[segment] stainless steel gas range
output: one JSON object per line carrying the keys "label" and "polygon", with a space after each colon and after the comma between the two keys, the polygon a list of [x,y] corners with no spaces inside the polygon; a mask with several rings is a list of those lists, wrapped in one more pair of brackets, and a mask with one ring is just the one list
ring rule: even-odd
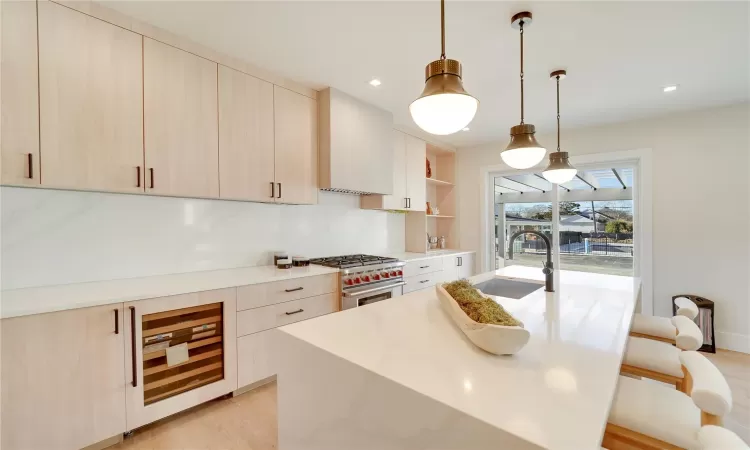
{"label": "stainless steel gas range", "polygon": [[390,258],[359,254],[324,258],[311,259],[311,263],[340,269],[341,291],[341,310],[353,308],[388,299],[402,295],[402,287],[405,283],[403,279],[403,267],[405,263],[395,258]]}

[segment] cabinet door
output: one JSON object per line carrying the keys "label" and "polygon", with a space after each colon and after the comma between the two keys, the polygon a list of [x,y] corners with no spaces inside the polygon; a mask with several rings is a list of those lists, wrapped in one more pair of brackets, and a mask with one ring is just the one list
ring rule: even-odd
{"label": "cabinet door", "polygon": [[393,129],[393,155],[392,159],[393,175],[393,195],[388,195],[383,197],[383,209],[403,210],[406,209],[406,200],[407,195],[406,188],[406,135],[399,131]]}
{"label": "cabinet door", "polygon": [[217,64],[213,62],[159,42],[144,37],[143,59],[144,97],[144,123],[145,161],[147,169],[145,184],[147,193],[181,196],[219,198],[218,151]]}
{"label": "cabinet door", "polygon": [[277,202],[297,204],[317,204],[317,187],[318,165],[317,150],[318,146],[317,133],[317,108],[315,100],[280,87],[274,85],[275,157],[275,174]]}
{"label": "cabinet door", "polygon": [[459,255],[459,263],[458,272],[459,278],[466,278],[470,277],[474,275],[474,253],[468,253],[466,254]]}
{"label": "cabinet door", "polygon": [[452,255],[443,257],[443,281],[447,283],[459,279],[459,266],[458,268],[459,261],[457,256]]}
{"label": "cabinet door", "polygon": [[125,378],[123,368],[124,351],[123,304],[110,305],[7,319],[2,320],[2,431],[2,449],[67,449],[82,448],[125,432]]}
{"label": "cabinet door", "polygon": [[272,184],[274,183],[274,96],[272,84],[219,64],[219,134],[220,198],[270,202],[274,201]]}
{"label": "cabinet door", "polygon": [[39,143],[37,29],[36,2],[7,0],[0,2],[0,26],[1,40],[0,53],[2,60],[0,67],[0,88],[2,92],[0,108],[2,111],[0,141],[0,183],[12,185],[40,185]]}
{"label": "cabinet door", "polygon": [[39,57],[40,133],[41,151],[44,156],[42,185],[52,187],[128,192],[143,192],[143,173],[142,36],[50,1],[39,2]]}
{"label": "cabinet door", "polygon": [[407,193],[406,197],[409,198],[410,207],[409,211],[426,211],[426,142],[408,135],[406,137],[406,187]]}
{"label": "cabinet door", "polygon": [[238,370],[238,387],[243,387],[272,376],[276,374],[276,369],[273,363],[272,346],[272,340],[277,331],[274,329],[264,331],[237,338]]}
{"label": "cabinet door", "polygon": [[[127,408],[127,430],[131,430],[231,392],[237,389],[236,342],[236,287],[130,302],[125,304],[125,374],[126,382],[125,397]],[[174,368],[167,361],[165,349],[149,347],[144,355],[144,347],[166,342],[169,346],[187,343],[189,360]],[[217,302],[222,305],[217,309]]]}

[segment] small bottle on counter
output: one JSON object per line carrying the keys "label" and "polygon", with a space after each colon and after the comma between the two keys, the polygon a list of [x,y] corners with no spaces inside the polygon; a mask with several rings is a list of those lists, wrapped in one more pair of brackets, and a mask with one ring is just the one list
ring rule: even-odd
{"label": "small bottle on counter", "polygon": [[287,258],[285,259],[281,259],[277,260],[276,264],[278,269],[291,269],[292,267],[292,260]]}
{"label": "small bottle on counter", "polygon": [[296,267],[304,267],[309,266],[310,262],[309,258],[306,257],[296,256],[292,258],[293,266]]}

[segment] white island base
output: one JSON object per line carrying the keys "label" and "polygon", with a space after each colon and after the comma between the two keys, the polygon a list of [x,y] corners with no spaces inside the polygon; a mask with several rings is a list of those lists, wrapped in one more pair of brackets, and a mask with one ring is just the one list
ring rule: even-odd
{"label": "white island base", "polygon": [[415,391],[322,350],[311,347],[291,336],[280,333],[286,362],[278,369],[278,421],[279,450],[459,450],[536,449],[540,448]]}
{"label": "white island base", "polygon": [[[386,301],[290,325],[276,331],[277,358],[279,450],[369,450],[598,449],[616,389],[619,370],[636,301],[638,279],[562,271],[555,274],[560,277],[556,294],[547,294],[541,288],[519,300],[495,297],[532,332],[529,343],[514,356],[494,356],[472,345],[441,308],[434,290],[420,291]],[[540,269],[513,267],[498,270],[493,276],[542,281]]]}

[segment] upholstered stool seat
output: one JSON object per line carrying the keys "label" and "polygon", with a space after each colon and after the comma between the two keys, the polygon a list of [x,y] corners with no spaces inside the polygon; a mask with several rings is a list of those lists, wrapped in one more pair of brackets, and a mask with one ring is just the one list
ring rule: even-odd
{"label": "upholstered stool seat", "polygon": [[635,314],[633,318],[631,329],[631,333],[637,336],[651,336],[661,338],[666,341],[674,341],[676,334],[676,328],[673,324],[671,318],[656,316],[650,316],[638,314]]}
{"label": "upholstered stool seat", "polygon": [[[631,333],[633,336],[650,338],[667,342],[674,343],[678,330],[676,326],[673,322],[673,318],[643,315],[636,313],[634,315],[631,327]],[[699,312],[698,307],[690,300],[684,297],[678,297],[674,302],[676,309],[676,316],[686,317],[691,321],[695,319]]]}
{"label": "upholstered stool seat", "polygon": [[679,356],[682,350],[674,346],[661,342],[644,338],[630,337],[623,361],[624,365],[640,368],[679,378],[683,377]]}
{"label": "upholstered stool seat", "polygon": [[657,383],[620,376],[617,393],[608,420],[609,424],[639,433],[676,446],[688,449],[694,448],[698,443],[697,437],[701,426],[701,415],[699,409],[688,395],[682,392],[662,386]]}
{"label": "upholstered stool seat", "polygon": [[682,381],[684,376],[679,359],[682,350],[696,350],[701,347],[703,340],[702,333],[696,324],[688,318],[683,316],[676,316],[671,319],[676,331],[674,338],[676,347],[672,344],[648,338],[629,336],[621,370],[623,374],[646,377],[667,383],[674,384],[681,391],[684,387]]}
{"label": "upholstered stool seat", "polygon": [[[725,379],[714,365],[700,353],[693,351],[684,351],[679,354],[680,369],[685,375],[685,392],[678,391],[647,380],[639,380],[621,376],[618,381],[617,391],[611,408],[602,446],[609,449],[630,448],[669,449],[702,449],[701,426],[720,425],[723,417],[731,411],[732,405],[731,391]],[[714,432],[709,430],[707,439],[712,439]]]}

